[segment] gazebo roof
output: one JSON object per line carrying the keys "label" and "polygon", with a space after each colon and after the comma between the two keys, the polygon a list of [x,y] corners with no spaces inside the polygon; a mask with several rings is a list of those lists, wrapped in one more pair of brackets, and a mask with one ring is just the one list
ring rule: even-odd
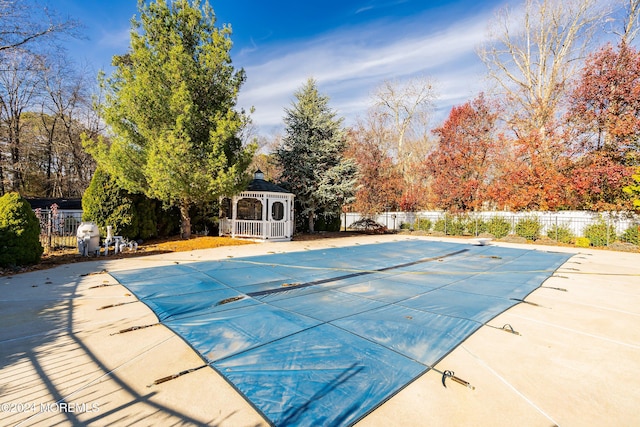
{"label": "gazebo roof", "polygon": [[255,172],[254,178],[249,184],[246,191],[274,192],[279,193],[291,193],[283,188],[277,185],[267,181],[263,179],[264,175],[260,170]]}
{"label": "gazebo roof", "polygon": [[82,210],[82,198],[72,198],[68,199],[62,198],[29,198],[25,199],[30,203],[32,209],[49,209],[54,204],[58,205],[58,209],[67,210]]}

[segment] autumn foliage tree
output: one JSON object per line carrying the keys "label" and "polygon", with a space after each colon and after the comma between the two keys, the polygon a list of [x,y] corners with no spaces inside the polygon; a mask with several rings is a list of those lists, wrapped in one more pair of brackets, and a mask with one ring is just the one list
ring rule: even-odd
{"label": "autumn foliage tree", "polygon": [[406,211],[415,211],[425,207],[425,196],[427,188],[423,181],[421,163],[432,147],[432,142],[429,137],[428,124],[433,111],[437,94],[431,78],[427,76],[418,76],[402,81],[384,81],[375,91],[373,97],[373,113],[378,122],[375,126],[382,126],[386,132],[385,141],[386,152],[390,154],[401,173],[404,180],[401,196],[399,202],[400,209]]}
{"label": "autumn foliage tree", "polygon": [[632,176],[633,180],[633,183],[623,188],[624,192],[628,194],[631,198],[633,207],[636,211],[640,212],[640,168],[638,168]]}
{"label": "autumn foliage tree", "polygon": [[622,209],[627,207],[628,201],[622,189],[631,182],[634,167],[640,160],[638,155],[640,132],[640,52],[622,42],[617,48],[607,45],[588,57],[577,84],[570,98],[567,116],[569,139],[578,158],[571,172],[571,178],[577,199],[576,203],[579,208],[601,210]]}
{"label": "autumn foliage tree", "polygon": [[577,209],[582,209],[598,211],[623,210],[630,207],[630,201],[623,189],[632,182],[633,168],[616,161],[611,157],[601,152],[593,152],[587,154],[575,162],[570,172],[570,186],[574,195],[573,206]]}
{"label": "autumn foliage tree", "polygon": [[640,52],[622,42],[616,49],[609,44],[588,57],[577,85],[570,99],[569,119],[580,135],[578,141],[582,149],[587,152],[602,151],[621,160],[628,156],[634,156],[639,148],[640,128]]}
{"label": "autumn foliage tree", "polygon": [[496,177],[488,192],[488,196],[497,207],[515,210],[555,210],[568,207],[569,199],[569,191],[567,179],[564,172],[568,166],[568,159],[563,155],[562,140],[554,135],[541,136],[538,132],[533,132],[523,137],[514,139],[510,144],[510,148],[500,160],[496,167]]}
{"label": "autumn foliage tree", "polygon": [[366,215],[372,215],[383,212],[387,209],[398,210],[403,187],[403,177],[397,166],[384,148],[382,134],[376,131],[376,127],[370,127],[360,123],[348,133],[349,148],[346,155],[354,159],[358,169],[358,179],[355,200],[349,208]]}
{"label": "autumn foliage tree", "polygon": [[434,204],[439,207],[454,211],[464,211],[480,209],[489,185],[491,167],[497,155],[499,137],[496,125],[498,115],[484,96],[480,95],[475,100],[453,108],[444,124],[433,131],[439,138],[438,146],[427,158],[425,165],[427,173],[431,178],[431,188]]}

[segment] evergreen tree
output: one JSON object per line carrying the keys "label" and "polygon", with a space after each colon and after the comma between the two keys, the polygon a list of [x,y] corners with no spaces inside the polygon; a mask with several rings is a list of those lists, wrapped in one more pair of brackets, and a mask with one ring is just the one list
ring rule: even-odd
{"label": "evergreen tree", "polygon": [[328,107],[329,97],[319,94],[315,80],[309,79],[295,94],[296,100],[290,109],[285,109],[285,135],[276,151],[275,156],[282,169],[281,180],[295,195],[302,210],[300,214],[307,219],[310,233],[314,231],[314,221],[318,213],[327,216],[339,215],[343,205],[351,202],[354,198],[356,177],[356,166],[354,160],[343,157],[347,146],[345,133],[342,127],[342,120]]}
{"label": "evergreen tree", "polygon": [[38,263],[43,252],[43,248],[39,240],[40,230],[39,222],[29,203],[16,192],[11,192],[0,197],[0,267],[28,265]]}
{"label": "evergreen tree", "polygon": [[161,209],[160,203],[141,194],[132,194],[120,188],[112,177],[99,168],[95,173],[89,186],[83,195],[82,201],[83,211],[83,221],[92,221],[100,227],[104,236],[107,226],[112,226],[114,234],[121,235],[129,239],[146,239],[160,236],[165,227],[159,225],[170,220],[174,226],[170,231],[175,232],[178,224],[176,212],[168,212]]}
{"label": "evergreen tree", "polygon": [[250,163],[254,147],[243,147],[239,134],[249,120],[244,112],[235,110],[239,90],[246,78],[243,70],[236,71],[230,62],[230,27],[216,28],[214,11],[206,0],[157,0],[150,3],[139,1],[140,20],[132,20],[131,47],[126,55],[114,57],[115,72],[103,82],[107,90],[103,111],[105,120],[113,134],[109,143],[102,139],[84,142],[87,148],[106,172],[117,180],[120,187],[132,193],[142,193],[169,206],[180,207],[183,238],[190,238],[191,224],[189,209],[192,205],[216,200],[219,195],[233,193],[242,187],[245,170]]}

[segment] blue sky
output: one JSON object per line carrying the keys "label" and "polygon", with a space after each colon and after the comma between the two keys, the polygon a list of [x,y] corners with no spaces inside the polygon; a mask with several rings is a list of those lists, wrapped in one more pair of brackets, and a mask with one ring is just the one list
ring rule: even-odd
{"label": "blue sky", "polygon": [[[235,66],[244,68],[248,79],[241,91],[238,104],[243,108],[255,107],[254,122],[262,134],[281,127],[285,108],[291,105],[293,94],[309,77],[315,78],[322,93],[330,96],[332,108],[350,124],[359,116],[363,116],[370,103],[371,92],[385,80],[400,80],[419,75],[429,76],[434,82],[438,94],[436,122],[445,118],[451,106],[465,102],[484,88],[485,69],[474,50],[485,38],[487,28],[496,11],[505,2],[500,0],[479,1],[475,0],[430,1],[426,0],[327,0],[319,1],[211,0],[219,25],[230,24],[233,30],[232,60]],[[63,16],[78,19],[85,25],[86,40],[73,41],[69,45],[70,57],[79,64],[85,63],[94,69],[108,68],[113,55],[126,52],[129,40],[130,20],[137,11],[137,0],[57,0],[50,5]]]}

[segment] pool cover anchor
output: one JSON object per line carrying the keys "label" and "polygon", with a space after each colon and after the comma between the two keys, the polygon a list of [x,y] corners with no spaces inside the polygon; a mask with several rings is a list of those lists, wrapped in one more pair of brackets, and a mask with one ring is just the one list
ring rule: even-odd
{"label": "pool cover anchor", "polygon": [[520,336],[521,335],[519,332],[515,331],[511,325],[507,323],[508,324],[503,325],[503,326],[501,329],[506,332],[512,333],[512,334]]}
{"label": "pool cover anchor", "polygon": [[139,301],[135,300],[137,301],[131,301],[116,303],[103,306],[96,309],[97,310],[103,310],[105,309],[117,307],[128,304],[139,302]]}
{"label": "pool cover anchor", "polygon": [[112,336],[138,330],[148,328],[154,326],[160,325],[162,323],[158,322],[156,323],[145,325],[140,325],[134,326],[120,330],[117,332],[111,333],[110,336]]}
{"label": "pool cover anchor", "polygon": [[565,288],[556,287],[546,286],[539,286],[542,288],[546,289],[550,289],[564,292],[568,292],[569,291]]}
{"label": "pool cover anchor", "polygon": [[455,376],[453,371],[447,370],[445,370],[442,374],[442,383],[445,388],[446,388],[446,378],[449,378],[454,381],[472,390],[475,390],[475,387],[468,382],[460,378]]}
{"label": "pool cover anchor", "polygon": [[147,389],[155,385],[158,385],[171,380],[178,378],[182,376],[209,366],[209,364],[205,364],[193,368],[187,369],[175,374],[164,377],[161,378],[156,380],[151,384],[147,385]]}

